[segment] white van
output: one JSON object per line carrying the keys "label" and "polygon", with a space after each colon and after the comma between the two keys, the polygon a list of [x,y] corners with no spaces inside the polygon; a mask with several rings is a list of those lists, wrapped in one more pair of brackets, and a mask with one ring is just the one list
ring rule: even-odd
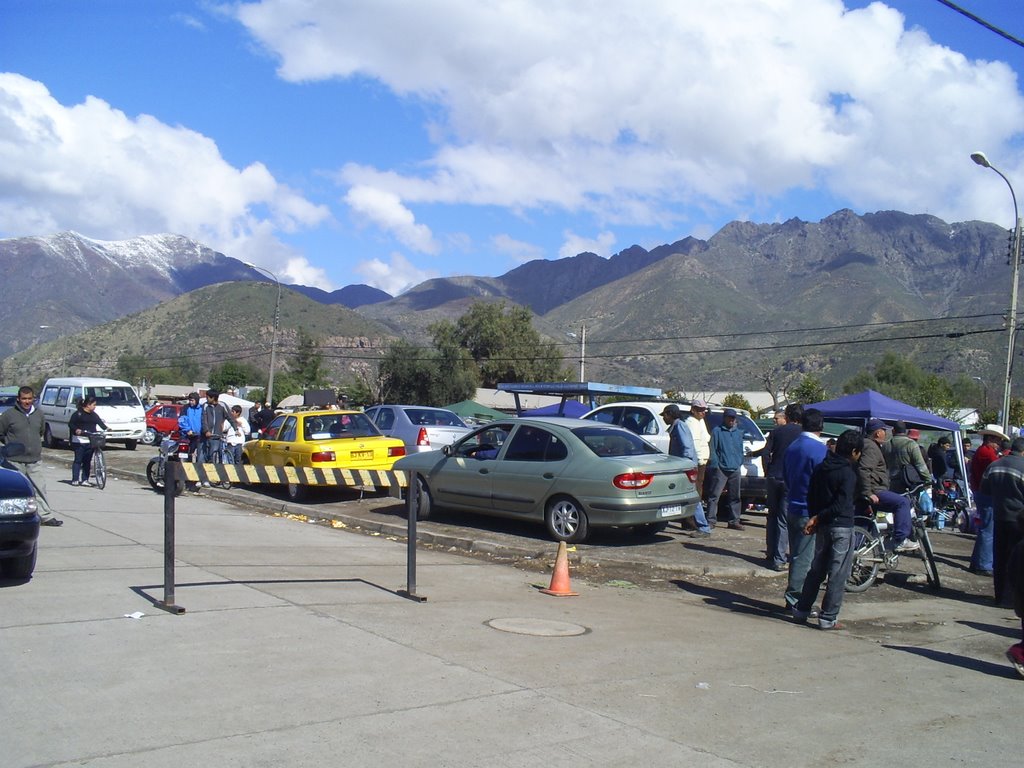
{"label": "white van", "polygon": [[46,381],[38,401],[45,418],[44,444],[51,448],[70,440],[68,421],[77,409],[77,403],[87,396],[95,397],[97,401],[96,413],[108,427],[106,434],[108,442],[122,442],[130,450],[134,450],[144,434],[146,427],[145,409],[135,389],[126,382],[112,379],[83,377],[53,378]]}

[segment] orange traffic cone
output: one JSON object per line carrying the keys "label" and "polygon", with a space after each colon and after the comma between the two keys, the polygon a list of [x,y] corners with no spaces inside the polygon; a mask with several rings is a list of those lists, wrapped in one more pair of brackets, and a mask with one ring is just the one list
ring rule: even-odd
{"label": "orange traffic cone", "polygon": [[567,596],[576,596],[579,594],[571,590],[568,565],[568,559],[566,543],[562,540],[559,544],[554,569],[549,587],[539,591],[545,594],[562,597]]}

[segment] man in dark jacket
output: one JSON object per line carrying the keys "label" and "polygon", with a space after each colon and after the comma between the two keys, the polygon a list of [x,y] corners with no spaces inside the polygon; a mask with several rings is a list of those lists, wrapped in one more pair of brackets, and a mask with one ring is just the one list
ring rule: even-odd
{"label": "man in dark jacket", "polygon": [[1008,564],[1010,553],[1021,539],[1020,528],[1024,518],[1024,438],[1018,437],[1012,441],[1010,454],[991,463],[984,473],[981,483],[981,490],[992,498],[994,515],[993,562],[994,595],[996,604],[1005,607],[1010,607],[1010,594],[1008,588]]}
{"label": "man in dark jacket", "polygon": [[828,581],[819,616],[819,628],[825,630],[843,629],[837,620],[854,556],[853,537],[857,475],[855,467],[861,456],[865,441],[859,430],[850,429],[842,433],[838,439],[835,453],[829,453],[813,472],[808,493],[808,506],[812,515],[805,528],[808,534],[817,532],[814,558],[804,583],[802,594],[792,614],[799,621],[806,622],[821,585],[827,575]]}
{"label": "man in dark jacket", "polygon": [[784,570],[788,562],[789,540],[787,521],[787,493],[783,470],[783,458],[789,445],[802,434],[803,407],[799,404],[791,403],[785,409],[782,424],[775,427],[769,432],[765,447],[751,455],[761,455],[766,482],[767,506],[768,510],[766,524],[766,553],[769,567],[778,571]]}
{"label": "man in dark jacket", "polygon": [[900,552],[917,551],[920,545],[908,538],[911,531],[912,505],[909,499],[889,489],[890,476],[882,446],[886,443],[888,425],[879,419],[872,419],[868,422],[861,456],[858,465],[858,495],[860,503],[873,505],[878,510],[894,514],[893,541],[896,550]]}
{"label": "man in dark jacket", "polygon": [[741,492],[740,483],[744,454],[743,433],[737,428],[737,411],[732,408],[725,408],[722,423],[711,431],[710,454],[707,469],[709,480],[707,518],[712,529],[717,521],[718,503],[723,491],[727,490],[729,507],[731,512],[727,527],[737,530],[745,530],[741,520]]}
{"label": "man in dark jacket", "polygon": [[10,464],[25,475],[35,490],[38,510],[42,525],[58,527],[64,522],[54,516],[46,495],[46,483],[40,462],[42,447],[42,437],[45,427],[43,412],[35,406],[35,390],[29,386],[22,386],[19,390],[16,404],[0,415],[0,440],[5,444],[17,442],[24,444],[25,450],[22,455],[9,457]]}

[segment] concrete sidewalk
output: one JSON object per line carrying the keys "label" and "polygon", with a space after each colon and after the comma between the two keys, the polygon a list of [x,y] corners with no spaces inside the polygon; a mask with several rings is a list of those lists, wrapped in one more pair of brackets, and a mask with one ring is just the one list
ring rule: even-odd
{"label": "concrete sidewalk", "polygon": [[0,722],[4,766],[249,766],[253,765],[584,766],[721,766],[1019,764],[1019,701],[1024,685],[1001,656],[1020,630],[1013,615],[969,599],[927,598],[901,603],[851,605],[843,616],[852,629],[829,634],[783,621],[772,606],[744,595],[678,581],[675,593],[574,584],[580,597],[559,599],[537,593],[546,577],[434,550],[420,553],[419,592],[430,599],[421,605],[395,595],[405,582],[405,544],[246,511],[204,496],[180,499],[177,522],[177,602],[188,611],[179,617],[153,608],[162,593],[163,500],[141,482],[115,478],[104,492],[65,485],[63,467],[50,473],[50,496],[66,524],[43,532],[38,569],[31,582],[0,587],[0,673],[5,681]]}

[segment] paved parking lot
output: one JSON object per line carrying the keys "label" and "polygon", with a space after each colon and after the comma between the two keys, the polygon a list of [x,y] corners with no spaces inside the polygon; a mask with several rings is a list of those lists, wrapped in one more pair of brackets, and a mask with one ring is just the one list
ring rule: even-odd
{"label": "paved parking lot", "polygon": [[[360,535],[223,502],[217,494],[184,497],[178,504],[176,594],[186,613],[174,616],[155,607],[162,594],[163,503],[138,477],[118,475],[103,492],[65,485],[67,469],[47,456],[52,498],[67,524],[44,530],[37,574],[28,584],[0,583],[0,673],[5,681],[0,728],[4,766],[356,765],[655,766],[949,765],[1019,765],[1018,705],[1023,683],[1001,656],[1020,626],[1012,616],[956,589],[937,597],[910,585],[890,585],[901,599],[879,600],[881,590],[844,608],[849,631],[826,633],[785,620],[772,602],[747,591],[744,578],[673,575],[651,590],[601,577],[573,582],[580,596],[558,600],[538,593],[548,575],[432,549],[420,552],[419,592],[429,600],[418,604],[397,596],[405,577],[405,545],[385,535]],[[671,536],[664,546],[686,550]]]}

